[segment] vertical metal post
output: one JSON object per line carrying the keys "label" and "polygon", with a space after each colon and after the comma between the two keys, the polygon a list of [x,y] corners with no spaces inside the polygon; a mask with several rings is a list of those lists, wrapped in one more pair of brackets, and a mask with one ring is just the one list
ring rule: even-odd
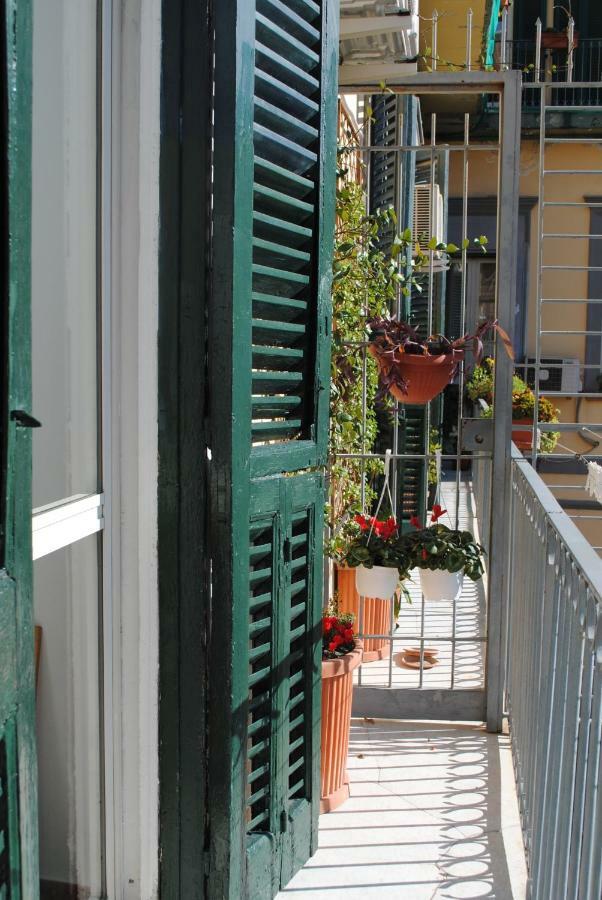
{"label": "vertical metal post", "polygon": [[[462,257],[461,292],[460,335],[466,334],[467,271],[468,257],[465,243],[468,233],[468,192],[469,160],[468,151],[470,135],[470,113],[464,113],[464,130],[462,158]],[[456,447],[456,483],[455,506],[455,528],[459,529],[459,504],[461,477],[462,445],[463,396],[464,376],[464,363],[462,359],[459,370],[459,386]]]}
{"label": "vertical metal post", "polygon": [[[492,472],[492,489],[495,493],[490,508],[495,510],[491,523],[489,585],[486,719],[488,731],[501,732],[503,716],[505,598],[509,575],[507,567],[510,525],[509,520],[510,498],[506,486],[510,484],[511,472],[511,413],[512,365],[505,353],[499,351],[496,355],[494,396],[494,438]],[[500,103],[500,122],[501,152],[499,158],[497,253],[498,273],[503,271],[504,277],[497,279],[497,308],[499,319],[513,337],[516,281],[515,274],[517,250],[518,191],[520,148],[521,79],[520,72],[506,72],[503,76],[505,84]]]}
{"label": "vertical metal post", "polygon": [[571,83],[573,79],[574,55],[574,18],[570,15],[567,30],[567,82]]}
{"label": "vertical metal post", "polygon": [[500,58],[500,70],[504,72],[507,68],[506,60],[507,54],[507,37],[508,15],[508,7],[504,7],[502,11],[501,20],[501,35]]}
{"label": "vertical metal post", "polygon": [[438,21],[439,15],[437,9],[434,9],[432,19],[432,70],[436,72],[437,66],[437,61],[438,51],[437,47],[438,39]]}
{"label": "vertical metal post", "polygon": [[[543,88],[540,91],[540,119],[538,177],[538,214],[536,298],[535,353],[534,389],[534,412],[539,411],[540,385],[541,353],[542,309],[543,277],[543,245],[544,221],[545,209],[544,205],[545,187],[545,181],[544,170],[545,166],[547,89]],[[533,415],[531,460],[535,468],[537,460],[539,431],[538,426],[538,414]]]}
{"label": "vertical metal post", "polygon": [[535,57],[535,66],[534,79],[536,83],[540,83],[541,63],[541,50],[542,28],[542,23],[540,18],[538,16],[536,23]]}
{"label": "vertical metal post", "polygon": [[472,66],[471,61],[472,28],[473,14],[472,8],[467,11],[467,19],[466,52],[466,67],[467,71],[471,71]]}

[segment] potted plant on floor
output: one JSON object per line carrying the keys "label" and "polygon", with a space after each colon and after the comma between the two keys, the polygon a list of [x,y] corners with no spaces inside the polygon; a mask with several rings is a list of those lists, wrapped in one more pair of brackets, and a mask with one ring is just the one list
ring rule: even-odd
{"label": "potted plant on floor", "polygon": [[472,349],[476,364],[481,362],[484,337],[493,332],[499,333],[507,353],[513,359],[512,345],[507,334],[497,321],[485,321],[473,332],[453,341],[440,334],[423,338],[409,323],[390,317],[377,316],[368,320],[369,341],[368,350],[376,360],[379,368],[379,399],[385,399],[388,393],[398,401],[407,404],[424,404],[432,400],[452,382],[468,347]]}
{"label": "potted plant on floor", "polygon": [[362,661],[362,645],[355,637],[353,627],[353,616],[348,614],[342,615],[333,609],[326,612],[323,618],[322,669],[321,769],[321,788],[320,809],[321,813],[333,811],[350,796],[346,767],[348,751],[353,685],[353,672]]}
{"label": "potted plant on floor", "polygon": [[356,586],[356,570],[343,565],[336,565],[336,583],[335,600],[339,612],[353,615],[356,621],[361,627],[363,635],[378,635],[374,637],[363,637],[363,664],[369,663],[387,658],[390,654],[391,645],[387,637],[391,629],[391,603],[394,607],[394,613],[398,603],[397,594],[392,600],[384,601],[376,597],[364,596],[361,602]]}
{"label": "potted plant on floor", "polygon": [[430,524],[425,528],[415,516],[409,520],[415,530],[404,535],[403,538],[410,568],[419,568],[422,593],[427,600],[438,600],[442,599],[455,600],[461,592],[465,575],[475,582],[482,577],[484,570],[483,560],[485,552],[483,547],[475,541],[473,534],[469,530],[451,529],[438,521],[446,512],[439,504],[435,504],[432,511]]}

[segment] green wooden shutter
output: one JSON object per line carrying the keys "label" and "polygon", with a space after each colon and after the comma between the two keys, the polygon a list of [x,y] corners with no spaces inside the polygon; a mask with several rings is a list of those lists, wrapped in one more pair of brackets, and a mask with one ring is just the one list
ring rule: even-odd
{"label": "green wooden shutter", "polygon": [[30,351],[31,36],[31,5],[23,0],[5,0],[1,5],[0,39],[2,107],[2,310],[0,323],[2,351],[0,434],[2,465],[0,592],[0,899],[5,900],[35,900],[38,894],[34,665],[31,576],[31,437],[26,416],[31,406]]}
{"label": "green wooden shutter", "polygon": [[246,755],[244,782],[246,840],[246,894],[249,898],[270,900],[315,850],[317,845],[316,805],[319,800],[319,690],[321,597],[323,480],[320,475],[304,475],[294,478],[273,478],[265,482],[254,481],[251,491],[250,553],[248,620],[249,674]]}
{"label": "green wooden shutter", "polygon": [[327,449],[330,300],[336,161],[337,60],[338,8],[334,0],[241,0],[215,7],[215,78],[212,287],[209,312],[209,402],[212,599],[209,670],[208,897],[270,899],[316,849],[319,802],[319,776],[323,478],[302,470],[325,465]]}
{"label": "green wooden shutter", "polygon": [[256,0],[254,89],[252,119],[253,136],[252,275],[252,443],[251,472],[256,476],[294,470],[319,463],[326,456],[329,358],[326,338],[330,330],[331,239],[334,211],[331,200],[336,167],[336,78],[335,3],[309,0]]}

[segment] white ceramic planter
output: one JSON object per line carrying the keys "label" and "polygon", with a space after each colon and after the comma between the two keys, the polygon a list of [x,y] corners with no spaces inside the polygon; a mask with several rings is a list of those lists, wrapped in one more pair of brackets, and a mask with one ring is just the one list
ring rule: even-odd
{"label": "white ceramic planter", "polygon": [[462,590],[464,575],[463,571],[453,573],[443,570],[431,570],[420,568],[420,575],[421,589],[424,596],[425,600],[454,600],[458,598]]}
{"label": "white ceramic planter", "polygon": [[358,594],[363,597],[378,598],[384,600],[390,600],[396,590],[399,580],[399,573],[397,568],[386,567],[382,566],[376,566],[368,568],[361,565],[356,568],[356,586]]}

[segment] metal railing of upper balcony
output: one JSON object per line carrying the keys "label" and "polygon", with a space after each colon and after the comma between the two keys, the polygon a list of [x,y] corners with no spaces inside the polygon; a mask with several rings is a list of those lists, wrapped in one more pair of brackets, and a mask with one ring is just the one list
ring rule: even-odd
{"label": "metal railing of upper balcony", "polygon": [[[570,898],[600,900],[602,891],[602,562],[528,461],[513,447],[511,474],[512,496],[508,588],[506,675],[506,699],[529,876],[529,899]],[[477,514],[482,514],[488,476],[486,461],[474,462],[473,475]]]}
{"label": "metal railing of upper balcony", "polygon": [[[549,83],[551,95],[550,103],[556,106],[574,105],[583,106],[590,106],[598,104],[602,101],[602,91],[597,87],[585,86],[573,92],[568,99],[566,92],[554,88],[555,84],[567,84],[569,53],[567,48],[546,48],[540,44],[539,58],[537,52],[538,43],[536,39],[519,39],[506,41],[506,67],[521,70],[525,86],[544,82]],[[577,84],[582,83],[589,85],[602,80],[602,38],[580,39],[573,49],[573,68],[571,81]],[[540,102],[540,95],[538,91],[527,88],[524,93],[523,105],[528,108],[538,109]]]}
{"label": "metal railing of upper balcony", "polygon": [[[507,5],[501,12],[501,25],[496,36],[493,62],[496,68],[521,70],[523,74],[523,108],[537,110],[541,102],[541,84],[549,85],[548,104],[557,107],[589,107],[602,104],[602,91],[599,86],[602,81],[602,37],[582,38],[578,30],[578,25],[572,17],[568,18],[567,28],[563,31],[543,30],[540,18],[534,23],[533,38],[510,39],[509,34],[509,10]],[[582,88],[569,94],[553,85],[582,84]],[[529,91],[530,84],[539,89]]]}

